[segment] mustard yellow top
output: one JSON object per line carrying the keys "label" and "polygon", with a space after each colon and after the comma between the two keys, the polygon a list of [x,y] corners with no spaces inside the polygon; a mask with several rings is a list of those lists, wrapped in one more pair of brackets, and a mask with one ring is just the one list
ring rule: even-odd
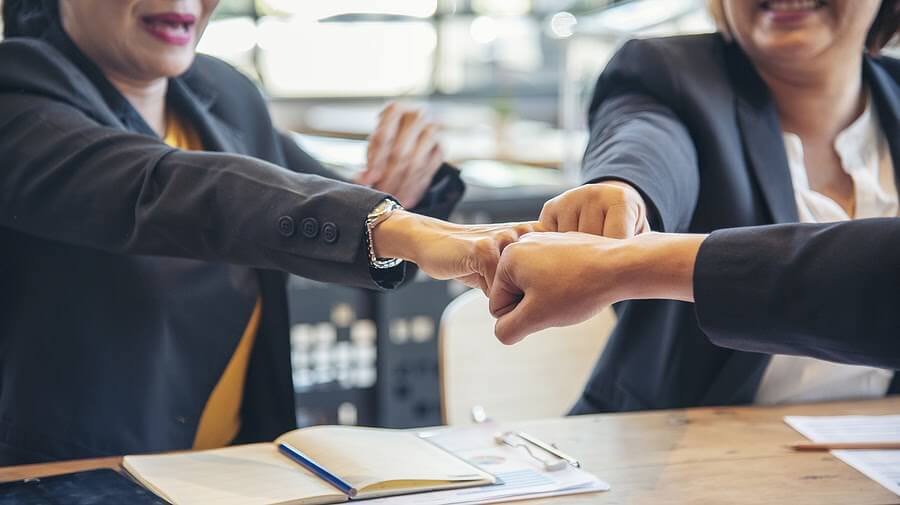
{"label": "mustard yellow top", "polygon": [[[194,449],[207,449],[227,446],[234,440],[240,429],[240,410],[249,358],[258,329],[261,312],[261,299],[258,298],[246,327],[235,351],[218,382],[207,401],[199,422],[193,445]],[[169,146],[184,150],[203,150],[203,145],[196,131],[170,111],[167,114],[164,141]]]}

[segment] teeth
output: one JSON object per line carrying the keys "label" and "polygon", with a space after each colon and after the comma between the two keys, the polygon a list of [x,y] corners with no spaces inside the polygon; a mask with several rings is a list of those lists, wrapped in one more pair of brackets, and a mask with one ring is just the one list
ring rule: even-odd
{"label": "teeth", "polygon": [[186,33],[189,29],[189,25],[185,23],[174,23],[162,21],[154,21],[150,23],[159,28],[163,28],[167,29]]}
{"label": "teeth", "polygon": [[812,10],[824,6],[825,2],[818,0],[770,0],[764,3],[764,7],[773,11],[791,11]]}

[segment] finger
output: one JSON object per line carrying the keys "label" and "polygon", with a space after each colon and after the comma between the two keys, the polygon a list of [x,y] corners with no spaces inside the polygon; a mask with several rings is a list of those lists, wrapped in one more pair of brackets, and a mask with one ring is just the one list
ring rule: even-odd
{"label": "finger", "polygon": [[436,137],[437,125],[429,125],[422,133],[415,150],[410,159],[408,176],[400,182],[401,186],[395,194],[406,207],[413,207],[419,201],[442,163],[443,155]]}
{"label": "finger", "polygon": [[622,239],[630,238],[634,236],[638,227],[636,214],[632,211],[628,205],[618,204],[608,208],[606,214],[601,235],[611,238]]}
{"label": "finger", "polygon": [[480,267],[478,270],[485,280],[488,293],[490,293],[496,274],[501,255],[502,249],[496,244],[484,247],[488,247],[491,249],[484,250],[478,254],[479,258]]}
{"label": "finger", "polygon": [[542,229],[546,231],[557,231],[558,227],[558,218],[557,207],[550,203],[545,204],[539,217],[539,222]]}
{"label": "finger", "polygon": [[561,232],[565,232],[578,231],[580,209],[576,208],[570,208],[566,209],[561,209],[557,215],[557,227],[556,231]]}
{"label": "finger", "polygon": [[413,177],[409,177],[407,185],[401,190],[402,197],[400,201],[406,208],[413,208],[418,205],[428,190],[435,175],[444,161],[444,155],[442,150],[439,145],[435,145],[425,163],[425,167],[421,174],[417,173]]}
{"label": "finger", "polygon": [[406,112],[401,120],[400,129],[397,135],[397,140],[394,144],[395,150],[402,155],[407,157],[411,156],[418,144],[424,136],[425,130],[432,126],[436,128],[436,125],[427,120],[423,111],[419,109],[413,109]]}
{"label": "finger", "polygon": [[541,222],[539,221],[530,221],[526,222],[517,223],[514,227],[517,231],[519,235],[520,240],[529,234],[534,233],[543,233],[552,231]]}
{"label": "finger", "polygon": [[604,222],[605,216],[603,211],[601,210],[592,211],[588,209],[581,209],[578,219],[577,231],[595,235],[604,235]]}
{"label": "finger", "polygon": [[542,321],[537,311],[538,307],[531,297],[525,296],[513,309],[499,316],[495,325],[495,335],[504,345],[511,345],[517,343],[529,335],[546,328],[548,324]]}
{"label": "finger", "polygon": [[641,234],[646,233],[652,231],[651,227],[648,220],[647,220],[646,217],[642,218],[640,228],[639,226],[638,234]]}
{"label": "finger", "polygon": [[389,150],[381,177],[375,187],[382,191],[393,194],[399,191],[406,179],[411,176],[412,155],[416,146],[416,142],[425,127],[424,121],[420,120],[418,112],[404,115],[400,129]]}
{"label": "finger", "polygon": [[370,137],[367,155],[367,168],[360,180],[361,183],[369,185],[375,184],[383,175],[392,143],[400,127],[405,108],[396,102],[392,102],[382,111],[375,129]]}

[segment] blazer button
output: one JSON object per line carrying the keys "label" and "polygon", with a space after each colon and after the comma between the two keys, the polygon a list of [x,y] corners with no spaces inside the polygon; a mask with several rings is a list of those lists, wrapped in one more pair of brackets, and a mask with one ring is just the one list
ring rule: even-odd
{"label": "blazer button", "polygon": [[290,237],[294,235],[295,231],[295,223],[292,217],[286,216],[281,216],[277,221],[277,227],[280,234],[286,237]]}
{"label": "blazer button", "polygon": [[323,225],[322,229],[323,237],[324,241],[329,244],[333,244],[338,241],[339,235],[339,229],[337,225],[330,222],[328,222]]}
{"label": "blazer button", "polygon": [[319,224],[318,220],[314,218],[309,217],[302,220],[301,225],[301,231],[303,236],[309,239],[313,239],[317,237],[319,233]]}

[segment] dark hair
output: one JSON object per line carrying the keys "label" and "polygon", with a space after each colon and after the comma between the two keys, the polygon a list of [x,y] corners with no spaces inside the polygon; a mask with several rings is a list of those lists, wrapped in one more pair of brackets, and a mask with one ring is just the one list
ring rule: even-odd
{"label": "dark hair", "polygon": [[2,0],[3,34],[5,38],[14,37],[39,37],[52,25],[59,22],[59,15],[58,0]]}
{"label": "dark hair", "polygon": [[900,30],[900,0],[883,0],[876,16],[866,38],[866,48],[873,53],[877,53],[894,39]]}

